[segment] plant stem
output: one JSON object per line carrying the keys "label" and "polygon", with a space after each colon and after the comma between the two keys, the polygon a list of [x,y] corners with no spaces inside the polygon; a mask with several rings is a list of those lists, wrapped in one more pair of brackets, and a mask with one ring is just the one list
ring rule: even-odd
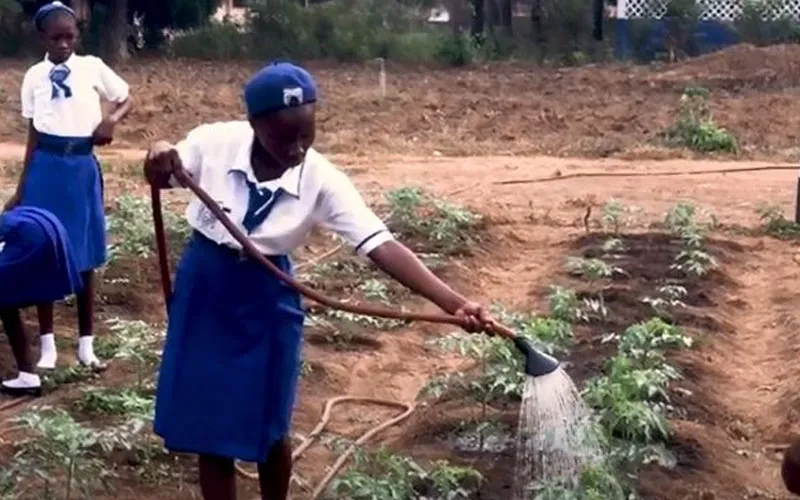
{"label": "plant stem", "polygon": [[68,468],[68,472],[66,486],[65,500],[70,500],[71,496],[72,485],[74,473],[75,462],[75,458],[71,457],[69,461]]}

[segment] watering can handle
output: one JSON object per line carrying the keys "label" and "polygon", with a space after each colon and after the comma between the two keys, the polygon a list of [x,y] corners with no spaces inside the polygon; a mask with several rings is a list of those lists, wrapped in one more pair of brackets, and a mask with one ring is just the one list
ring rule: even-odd
{"label": "watering can handle", "polygon": [[[399,320],[418,321],[441,324],[449,324],[461,327],[465,324],[458,316],[443,314],[428,314],[400,311],[364,304],[343,303],[329,297],[298,281],[278,268],[260,253],[247,236],[244,235],[210,196],[181,168],[172,173],[176,180],[195,194],[242,246],[244,251],[284,283],[308,298],[320,304],[331,308],[356,314]],[[172,290],[167,258],[166,243],[160,199],[159,187],[152,186],[153,213],[165,301],[169,304],[172,294]],[[496,323],[488,326],[490,333],[509,339],[517,338],[514,331],[503,325]]]}

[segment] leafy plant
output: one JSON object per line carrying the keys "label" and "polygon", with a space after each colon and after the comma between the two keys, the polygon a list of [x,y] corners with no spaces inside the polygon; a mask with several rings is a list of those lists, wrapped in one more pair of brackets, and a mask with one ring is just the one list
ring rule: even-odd
{"label": "leafy plant", "polygon": [[706,274],[717,265],[716,259],[705,250],[694,248],[688,248],[683,250],[676,256],[675,263],[670,266],[673,269],[680,271],[689,276],[700,277]]}
{"label": "leafy plant", "polygon": [[[459,332],[434,341],[439,347],[457,352],[461,355],[473,358],[479,362],[479,372],[474,380],[468,381],[462,375],[449,378],[450,382],[457,380],[466,385],[479,401],[485,403],[502,396],[517,398],[522,396],[526,379],[523,367],[524,360],[520,356],[514,345],[505,339],[478,334],[468,334]],[[508,325],[519,335],[529,340],[541,351],[551,354],[564,351],[572,338],[572,331],[569,323],[561,320],[525,314],[508,312],[496,306],[495,311],[498,320]]]}
{"label": "leafy plant", "polygon": [[594,319],[601,321],[607,320],[609,315],[609,310],[605,302],[604,294],[601,290],[596,297],[583,297],[581,309],[584,319],[588,322]]}
{"label": "leafy plant", "polygon": [[704,233],[708,230],[709,224],[697,222],[697,210],[692,204],[680,203],[669,209],[664,222],[670,230],[681,238],[682,248],[676,257],[674,264],[670,267],[692,277],[701,277],[717,265],[715,258],[704,249]]}
{"label": "leafy plant", "polygon": [[142,320],[124,320],[115,318],[108,321],[110,330],[119,342],[115,355],[116,358],[131,360],[135,364],[137,377],[135,389],[142,392],[146,380],[153,374],[160,359],[162,342],[164,337],[164,332],[155,330]]}
{"label": "leafy plant", "polygon": [[[112,238],[108,253],[110,262],[118,258],[146,259],[153,255],[155,236],[152,218],[152,210],[148,199],[125,193],[115,200],[116,207],[107,217],[107,223],[108,231]],[[177,253],[180,249],[192,230],[185,219],[166,209],[163,215],[166,234],[172,251]]]}
{"label": "leafy plant", "polygon": [[658,315],[668,317],[670,309],[679,308],[685,308],[686,306],[682,299],[686,297],[688,293],[685,287],[677,285],[667,285],[657,288],[655,296],[647,296],[642,298],[642,302],[649,304]]}
{"label": "leafy plant", "polygon": [[454,386],[456,382],[460,384],[464,384],[464,374],[459,372],[460,373],[448,373],[434,376],[428,380],[422,388],[417,396],[418,400],[430,399],[437,400],[443,396]]}
{"label": "leafy plant", "polygon": [[[610,278],[616,274],[626,274],[624,270],[616,266],[613,266],[601,259],[596,258],[568,257],[566,268],[571,274],[585,277],[592,281],[597,281]],[[582,313],[582,317],[586,322],[595,317],[601,321],[605,321],[608,317],[609,312],[605,300],[603,290],[597,290],[595,297],[587,297],[583,299],[581,309]]]}
{"label": "leafy plant", "polygon": [[86,388],[81,397],[75,404],[77,410],[91,414],[111,415],[142,419],[146,421],[152,421],[154,412],[154,400],[152,396],[145,396],[131,388],[114,389],[104,388]]}
{"label": "leafy plant", "polygon": [[144,480],[159,483],[164,479],[175,479],[183,473],[180,469],[176,470],[173,464],[165,463],[166,452],[160,440],[151,433],[155,409],[155,401],[151,390],[143,391],[139,389],[127,387],[115,389],[94,387],[85,389],[82,395],[74,404],[75,409],[86,414],[112,418],[117,423],[104,429],[102,433],[110,443],[113,443],[115,452],[124,452],[124,462],[126,466],[132,467],[135,474]]}
{"label": "leafy plant", "polygon": [[585,467],[577,481],[577,485],[568,480],[544,480],[534,487],[536,500],[631,500],[631,490],[629,486],[624,484],[609,464],[601,463]]}
{"label": "leafy plant", "polygon": [[666,361],[664,350],[672,348],[687,348],[693,345],[692,339],[684,335],[678,327],[669,324],[657,317],[631,326],[620,336],[612,335],[604,340],[617,340],[619,353],[608,362],[604,375],[588,381],[583,393],[586,402],[598,412],[601,425],[609,435],[627,441],[648,445],[665,441],[670,436],[666,414],[669,398],[667,389],[670,382],[680,377],[678,371]]}
{"label": "leafy plant", "polygon": [[647,321],[629,326],[621,336],[612,336],[611,338],[617,340],[619,352],[637,362],[639,366],[647,367],[662,366],[664,361],[663,350],[673,348],[690,348],[693,344],[693,339],[683,334],[680,328],[665,322],[660,318],[652,318]]}
{"label": "leafy plant", "polygon": [[[669,208],[665,216],[664,222],[667,227],[672,233],[681,238],[690,242],[696,241],[717,224],[716,218],[711,214],[698,210],[696,206],[690,203],[680,202]],[[701,217],[710,219],[710,222],[704,222],[700,220]]]}
{"label": "leafy plant", "polygon": [[566,265],[568,273],[578,276],[585,277],[591,280],[609,279],[615,274],[624,274],[624,271],[620,268],[609,264],[602,260],[597,258],[569,257]]}
{"label": "leafy plant", "polygon": [[610,238],[603,242],[601,249],[606,256],[615,256],[625,251],[626,247],[624,241],[619,238]]}
{"label": "leafy plant", "polygon": [[387,302],[389,301],[389,287],[382,281],[375,279],[369,279],[360,284],[358,287],[367,299],[376,300]]}
{"label": "leafy plant", "polygon": [[345,257],[314,265],[300,278],[316,287],[345,295],[360,296],[367,300],[393,304],[409,292],[396,281],[390,279],[372,263],[356,257]]}
{"label": "leafy plant", "polygon": [[469,499],[482,480],[482,476],[473,469],[453,466],[444,461],[436,462],[427,470],[408,457],[396,455],[385,449],[372,454],[359,450],[354,454],[354,466],[338,478],[331,486],[328,498],[355,500],[405,499],[414,500],[448,500]]}
{"label": "leafy plant", "polygon": [[95,353],[100,359],[112,359],[116,357],[116,355],[120,348],[121,340],[115,336],[105,335],[95,339],[95,343],[94,347]]}
{"label": "leafy plant", "polygon": [[623,204],[617,200],[612,199],[605,203],[602,208],[602,217],[603,225],[611,228],[614,234],[618,234],[623,223],[622,218],[625,212],[625,208]]}
{"label": "leafy plant", "polygon": [[619,355],[609,360],[607,374],[589,381],[584,391],[584,399],[599,413],[601,425],[607,430],[608,434],[626,440],[646,443],[666,440],[670,434],[663,403],[667,398],[667,387],[670,380],[677,377],[677,373],[666,365],[656,368],[638,368],[633,360],[623,355]]}
{"label": "leafy plant", "polygon": [[97,374],[90,368],[79,365],[64,367],[59,367],[43,375],[43,387],[49,390],[54,389],[63,385],[79,383],[87,381],[92,379],[97,378]]}
{"label": "leafy plant", "polygon": [[90,497],[93,490],[101,486],[108,488],[108,480],[114,473],[105,466],[98,453],[108,453],[113,449],[115,441],[111,435],[94,430],[75,422],[69,414],[62,409],[41,408],[25,413],[13,421],[33,432],[33,436],[19,443],[13,461],[16,472],[31,481],[43,482],[40,498],[51,498],[57,487],[57,481],[62,472],[66,473],[61,496],[67,500],[71,499],[76,489],[81,490],[86,498]]}
{"label": "leafy plant", "polygon": [[386,198],[389,205],[389,226],[406,238],[421,238],[435,249],[444,253],[453,254],[463,253],[467,245],[475,241],[476,237],[475,232],[482,220],[480,216],[468,210],[431,197],[419,188],[405,187],[387,193]]}
{"label": "leafy plant", "polygon": [[581,303],[575,291],[561,286],[551,286],[548,297],[550,313],[550,316],[555,319],[570,323],[577,321],[589,321],[581,307]]}
{"label": "leafy plant", "polygon": [[677,122],[665,131],[665,136],[668,142],[679,146],[683,146],[702,153],[721,151],[734,153],[738,153],[739,149],[737,141],[731,133],[717,124],[712,117],[708,103],[709,93],[707,89],[698,87],[691,87],[684,90],[680,100]]}
{"label": "leafy plant", "polygon": [[779,239],[786,239],[797,238],[800,234],[800,225],[793,221],[786,219],[780,206],[772,204],[762,204],[757,208],[757,213],[762,223],[763,232]]}

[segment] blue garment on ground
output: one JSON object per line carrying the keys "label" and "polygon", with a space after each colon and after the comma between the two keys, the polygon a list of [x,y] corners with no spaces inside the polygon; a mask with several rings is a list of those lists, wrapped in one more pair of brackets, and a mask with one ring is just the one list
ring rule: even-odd
{"label": "blue garment on ground", "polygon": [[[177,269],[174,296],[170,305],[168,329],[157,388],[155,432],[163,438],[168,449],[177,452],[214,455],[254,462],[263,462],[276,442],[288,435],[299,370],[304,312],[299,295],[252,259],[242,258],[241,252],[216,244],[195,231]],[[287,273],[292,273],[288,256],[269,257],[274,264]]]}
{"label": "blue garment on ground", "polygon": [[68,237],[63,227],[55,216],[47,211],[32,207],[17,207],[0,215],[0,244],[3,248],[0,252],[0,307],[24,307],[39,303],[59,300],[78,291],[82,287],[80,275],[70,250]]}
{"label": "blue garment on ground", "polygon": [[106,261],[106,223],[104,214],[102,172],[93,151],[91,138],[71,138],[40,134],[40,139],[31,160],[21,193],[21,205],[38,207],[53,213],[65,228],[69,238],[72,254],[80,272],[100,268]]}

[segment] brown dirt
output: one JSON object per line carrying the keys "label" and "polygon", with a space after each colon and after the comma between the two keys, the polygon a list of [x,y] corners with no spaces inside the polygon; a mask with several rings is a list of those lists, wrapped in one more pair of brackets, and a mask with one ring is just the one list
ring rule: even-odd
{"label": "brown dirt", "polygon": [[[579,381],[596,374],[609,351],[596,339],[650,315],[637,299],[668,273],[670,243],[650,228],[675,201],[688,200],[713,212],[724,226],[756,226],[755,208],[762,201],[777,203],[791,214],[796,175],[783,171],[718,176],[571,180],[547,184],[497,185],[492,182],[585,170],[624,171],[682,170],[749,166],[753,163],[668,160],[585,159],[511,156],[533,154],[640,157],[663,152],[646,144],[671,120],[683,77],[709,80],[726,70],[743,81],[761,64],[776,71],[774,81],[757,85],[723,85],[714,94],[714,109],[721,122],[742,137],[749,156],[783,158],[793,152],[797,119],[792,68],[777,71],[769,48],[760,60],[747,47],[705,58],[705,73],[698,59],[676,68],[588,68],[560,71],[505,66],[459,71],[390,69],[391,95],[382,101],[372,87],[375,71],[352,67],[316,66],[325,93],[320,138],[323,147],[347,170],[370,202],[379,203],[385,190],[414,183],[487,216],[487,230],[471,255],[452,261],[440,272],[477,301],[497,301],[518,310],[544,310],[548,284],[584,285],[563,273],[563,261],[566,255],[593,255],[598,237],[584,235],[583,218],[587,210],[613,197],[638,210],[629,215],[624,229],[632,249],[620,264],[632,276],[607,283],[611,321],[602,328],[579,328],[570,371]],[[773,499],[786,497],[780,481],[780,456],[772,448],[797,434],[800,410],[796,388],[800,369],[793,363],[800,351],[797,280],[800,276],[800,255],[794,244],[732,231],[716,233],[710,245],[722,265],[710,276],[691,287],[690,309],[678,318],[699,340],[697,347],[674,358],[686,376],[675,395],[674,444],[680,465],[672,472],[651,468],[639,480],[644,497],[654,499]],[[326,399],[343,394],[412,401],[431,376],[468,367],[463,360],[427,347],[424,342],[450,329],[417,324],[386,332],[366,327],[354,333],[364,341],[349,349],[324,341],[325,333],[310,329],[305,354],[313,370],[302,380],[294,429],[304,434],[316,425]],[[239,116],[238,87],[252,67],[148,61],[122,70],[135,87],[138,110],[120,131],[119,152],[104,151],[109,202],[121,192],[148,193],[131,168],[149,139],[164,136],[173,139],[201,121]],[[383,434],[379,439],[420,459],[445,457],[477,465],[489,480],[481,499],[507,498],[513,462],[510,456],[465,456],[454,453],[447,434],[476,407],[456,399],[419,411],[410,421]],[[111,269],[118,277],[139,270],[133,285],[103,283],[99,315],[164,321],[154,259],[133,267]],[[168,480],[157,486],[137,480],[124,464],[111,499],[197,498],[196,474],[188,461],[182,481]],[[16,90],[24,64],[6,61],[0,84],[6,93],[0,139],[19,143]],[[352,406],[336,413],[330,432],[353,438],[391,413],[370,407]],[[314,483],[335,457],[320,444],[298,461],[298,474]],[[65,357],[71,354],[75,324],[73,308],[61,306],[57,322]],[[93,382],[116,386],[131,381],[130,366],[118,362]],[[68,404],[82,383],[64,385],[44,399],[47,404]],[[332,247],[330,241],[316,235],[297,257],[301,262]],[[0,375],[13,372],[12,358],[4,340],[0,344]],[[517,413],[513,406],[497,408],[498,417],[513,426]],[[15,174],[10,167],[0,182],[0,195],[11,191]],[[327,290],[348,294],[342,279],[320,283]],[[19,146],[0,146],[0,158],[19,158]],[[402,297],[407,307],[435,310],[423,301]],[[186,193],[169,193],[168,205],[182,205]],[[23,405],[0,413],[2,420],[29,406]],[[600,226],[597,208],[589,221],[593,232]],[[0,433],[0,448],[8,452],[10,438]],[[242,481],[246,493],[255,493],[253,482]],[[296,498],[306,498],[302,490],[295,488]]]}
{"label": "brown dirt", "polygon": [[736,87],[755,86],[759,87],[772,86],[789,87],[796,86],[800,78],[800,47],[793,45],[781,45],[762,48],[747,44],[740,44],[724,51],[709,54],[680,64],[677,68],[664,71],[660,76],[665,80],[674,83],[684,81],[688,83],[694,81],[713,82],[714,86],[724,85]]}
{"label": "brown dirt", "polygon": [[[514,64],[496,64],[464,70],[388,67],[388,94],[381,98],[375,64],[351,65],[309,64],[321,86],[320,146],[327,152],[370,156],[375,154],[474,155],[500,154],[608,157],[612,156],[645,157],[684,156],[688,153],[664,148],[657,135],[674,121],[681,89],[690,84],[706,84],[712,91],[712,108],[720,123],[738,135],[747,157],[788,158],[796,154],[796,135],[800,120],[795,89],[800,53],[796,47],[775,47],[763,50],[745,46],[675,66],[633,67],[622,65],[555,70]],[[202,122],[242,117],[241,86],[256,66],[218,62],[144,61],[122,67],[121,74],[132,84],[136,107],[131,117],[119,131],[119,144],[140,146],[157,138],[174,139]],[[19,87],[27,62],[5,61],[0,83],[0,141],[20,142],[24,135],[24,125],[19,117]]]}

